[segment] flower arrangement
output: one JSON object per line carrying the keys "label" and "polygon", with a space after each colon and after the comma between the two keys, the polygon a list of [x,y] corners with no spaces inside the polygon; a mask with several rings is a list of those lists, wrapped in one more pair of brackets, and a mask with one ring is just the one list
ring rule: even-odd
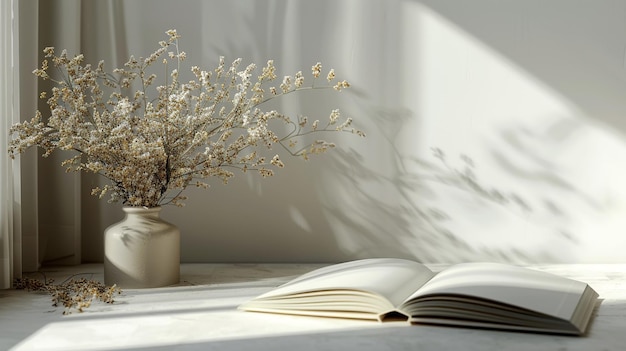
{"label": "flower arrangement", "polygon": [[[52,114],[45,120],[39,110],[31,120],[12,125],[9,153],[12,158],[33,145],[44,149],[43,157],[49,156],[56,149],[74,151],[62,164],[68,171],[85,171],[97,173],[107,178],[110,184],[92,189],[92,194],[101,198],[108,193],[112,202],[120,201],[127,206],[153,207],[168,204],[182,205],[185,198],[181,193],[189,185],[208,187],[204,180],[214,176],[226,182],[234,175],[233,170],[258,171],[263,178],[273,175],[273,169],[285,167],[279,156],[267,157],[260,150],[271,150],[274,145],[281,145],[292,155],[308,159],[309,155],[322,153],[335,145],[324,140],[307,141],[309,135],[335,131],[365,135],[351,126],[352,120],[341,116],[339,110],[333,110],[326,122],[310,121],[305,117],[292,118],[273,110],[265,111],[260,108],[272,99],[299,91],[332,88],[338,92],[350,86],[348,82],[335,80],[335,72],[331,69],[326,76],[326,83],[319,85],[323,65],[318,63],[312,67],[313,84],[305,86],[302,72],[284,77],[278,86],[267,86],[277,80],[276,69],[271,59],[254,82],[252,76],[256,67],[253,63],[240,70],[241,58],[227,66],[221,57],[218,67],[211,71],[203,70],[196,66],[189,68],[195,79],[183,83],[178,75],[187,54],[179,49],[178,41],[180,37],[175,30],[168,30],[168,41],[160,41],[158,49],[146,58],[135,59],[132,55],[124,66],[107,73],[101,60],[96,67],[84,63],[83,54],[70,58],[65,50],[57,56],[53,47],[46,48],[42,67],[32,72],[37,76],[55,83],[50,93],[43,92],[40,97],[46,100]],[[163,64],[167,73],[164,84],[156,85],[157,75],[151,72],[159,61]],[[278,123],[285,132],[281,135],[273,130],[274,123]],[[49,59],[57,72],[50,72]]]}

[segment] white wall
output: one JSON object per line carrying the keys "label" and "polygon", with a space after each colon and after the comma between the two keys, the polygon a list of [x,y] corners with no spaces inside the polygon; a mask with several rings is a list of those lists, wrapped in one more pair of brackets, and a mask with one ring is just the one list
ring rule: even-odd
{"label": "white wall", "polygon": [[[320,61],[350,81],[354,87],[340,96],[304,96],[282,101],[282,111],[323,116],[337,106],[352,116],[369,137],[340,136],[336,153],[306,162],[294,158],[273,178],[263,180],[243,174],[226,186],[216,180],[209,191],[190,189],[186,208],[166,208],[163,216],[179,226],[183,232],[182,259],[187,262],[240,261],[333,261],[384,255],[413,258],[428,262],[450,262],[468,260],[501,260],[519,262],[626,262],[626,191],[621,183],[626,174],[626,98],[626,1],[542,0],[457,0],[227,1],[135,1],[111,2],[116,24],[91,22],[83,38],[83,46],[99,57],[119,57],[148,55],[168,28],[178,28],[190,64],[213,65],[219,55],[260,64],[273,57],[282,74],[290,74]],[[83,175],[82,218],[82,259],[98,261],[102,258],[101,230],[122,217],[119,207],[90,197],[89,188],[100,180]],[[113,37],[126,48],[111,52],[97,42],[90,42],[89,36]],[[445,164],[431,154],[433,146],[448,155]],[[468,158],[476,165],[467,174]]]}

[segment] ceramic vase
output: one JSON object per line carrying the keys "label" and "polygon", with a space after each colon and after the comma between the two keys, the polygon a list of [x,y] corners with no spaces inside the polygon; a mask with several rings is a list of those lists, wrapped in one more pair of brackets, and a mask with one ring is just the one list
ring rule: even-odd
{"label": "ceramic vase", "polygon": [[124,207],[125,217],[122,221],[112,225],[105,230],[104,237],[104,274],[105,284],[110,285],[114,284],[125,289],[162,287],[179,283],[180,269],[180,232],[178,228],[160,218],[161,207],[148,208],[142,207]]}

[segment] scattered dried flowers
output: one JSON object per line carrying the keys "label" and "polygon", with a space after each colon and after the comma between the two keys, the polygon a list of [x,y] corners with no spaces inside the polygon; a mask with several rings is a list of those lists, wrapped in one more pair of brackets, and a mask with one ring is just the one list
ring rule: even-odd
{"label": "scattered dried flowers", "polygon": [[[39,110],[32,120],[14,125],[10,132],[13,137],[9,144],[9,153],[12,158],[32,146],[42,147],[44,158],[57,149],[74,151],[73,155],[61,164],[69,171],[85,171],[97,173],[109,179],[110,185],[94,188],[91,194],[102,197],[109,193],[110,201],[122,201],[125,205],[151,207],[169,204],[181,205],[185,197],[180,194],[189,185],[208,188],[203,179],[217,177],[226,182],[234,175],[233,170],[256,170],[264,177],[273,175],[273,168],[283,168],[284,164],[278,155],[266,158],[261,151],[277,144],[288,150],[291,155],[307,158],[312,154],[323,153],[335,145],[324,140],[306,141],[309,135],[334,131],[349,132],[364,136],[362,132],[351,127],[352,119],[341,117],[339,110],[332,110],[327,121],[310,121],[305,117],[292,118],[273,110],[264,112],[260,107],[271,99],[298,91],[330,88],[339,91],[349,87],[348,81],[335,81],[335,71],[330,69],[323,85],[316,84],[322,74],[322,66],[319,62],[312,67],[313,83],[306,87],[303,72],[284,77],[278,86],[266,86],[277,79],[273,61],[269,61],[255,81],[252,77],[256,67],[253,63],[240,70],[240,58],[227,67],[222,57],[215,70],[207,71],[195,66],[189,69],[195,78],[183,83],[178,75],[186,55],[178,46],[179,34],[174,30],[168,30],[168,41],[160,41],[158,49],[146,58],[135,59],[132,55],[124,67],[106,73],[102,60],[96,67],[83,63],[83,54],[70,58],[64,50],[58,57],[53,47],[44,49],[46,59],[33,74],[56,83],[49,93],[43,92],[40,97],[46,100],[52,114],[45,120]],[[155,63],[163,63],[166,73],[165,84],[156,85],[157,74],[152,73]],[[286,132],[281,136],[271,128],[278,122]]]}
{"label": "scattered dried flowers", "polygon": [[30,291],[40,291],[48,293],[51,297],[53,306],[63,306],[64,310],[63,314],[69,314],[74,310],[81,312],[86,308],[90,307],[93,301],[96,300],[106,303],[114,303],[114,296],[122,292],[116,285],[110,286],[106,286],[102,283],[94,280],[83,278],[75,279],[71,278],[60,284],[54,284],[53,279],[46,279],[44,275],[43,280],[28,278],[19,278],[15,279],[15,288]]}

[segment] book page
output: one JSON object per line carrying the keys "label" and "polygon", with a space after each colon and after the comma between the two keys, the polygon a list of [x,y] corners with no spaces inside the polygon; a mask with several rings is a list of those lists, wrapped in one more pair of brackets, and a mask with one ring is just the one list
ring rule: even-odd
{"label": "book page", "polygon": [[530,269],[495,263],[467,263],[453,266],[439,273],[409,298],[413,299],[428,295],[435,295],[457,294],[482,298],[516,306],[533,311],[542,313],[566,320],[570,320],[587,285],[585,283]]}
{"label": "book page", "polygon": [[414,293],[417,289],[434,276],[433,272],[423,265],[409,260],[386,258],[374,258],[354,261],[328,266],[303,275],[261,296],[254,300],[271,299],[311,291],[354,290],[370,292],[384,297],[395,307],[399,306],[407,297]]}

